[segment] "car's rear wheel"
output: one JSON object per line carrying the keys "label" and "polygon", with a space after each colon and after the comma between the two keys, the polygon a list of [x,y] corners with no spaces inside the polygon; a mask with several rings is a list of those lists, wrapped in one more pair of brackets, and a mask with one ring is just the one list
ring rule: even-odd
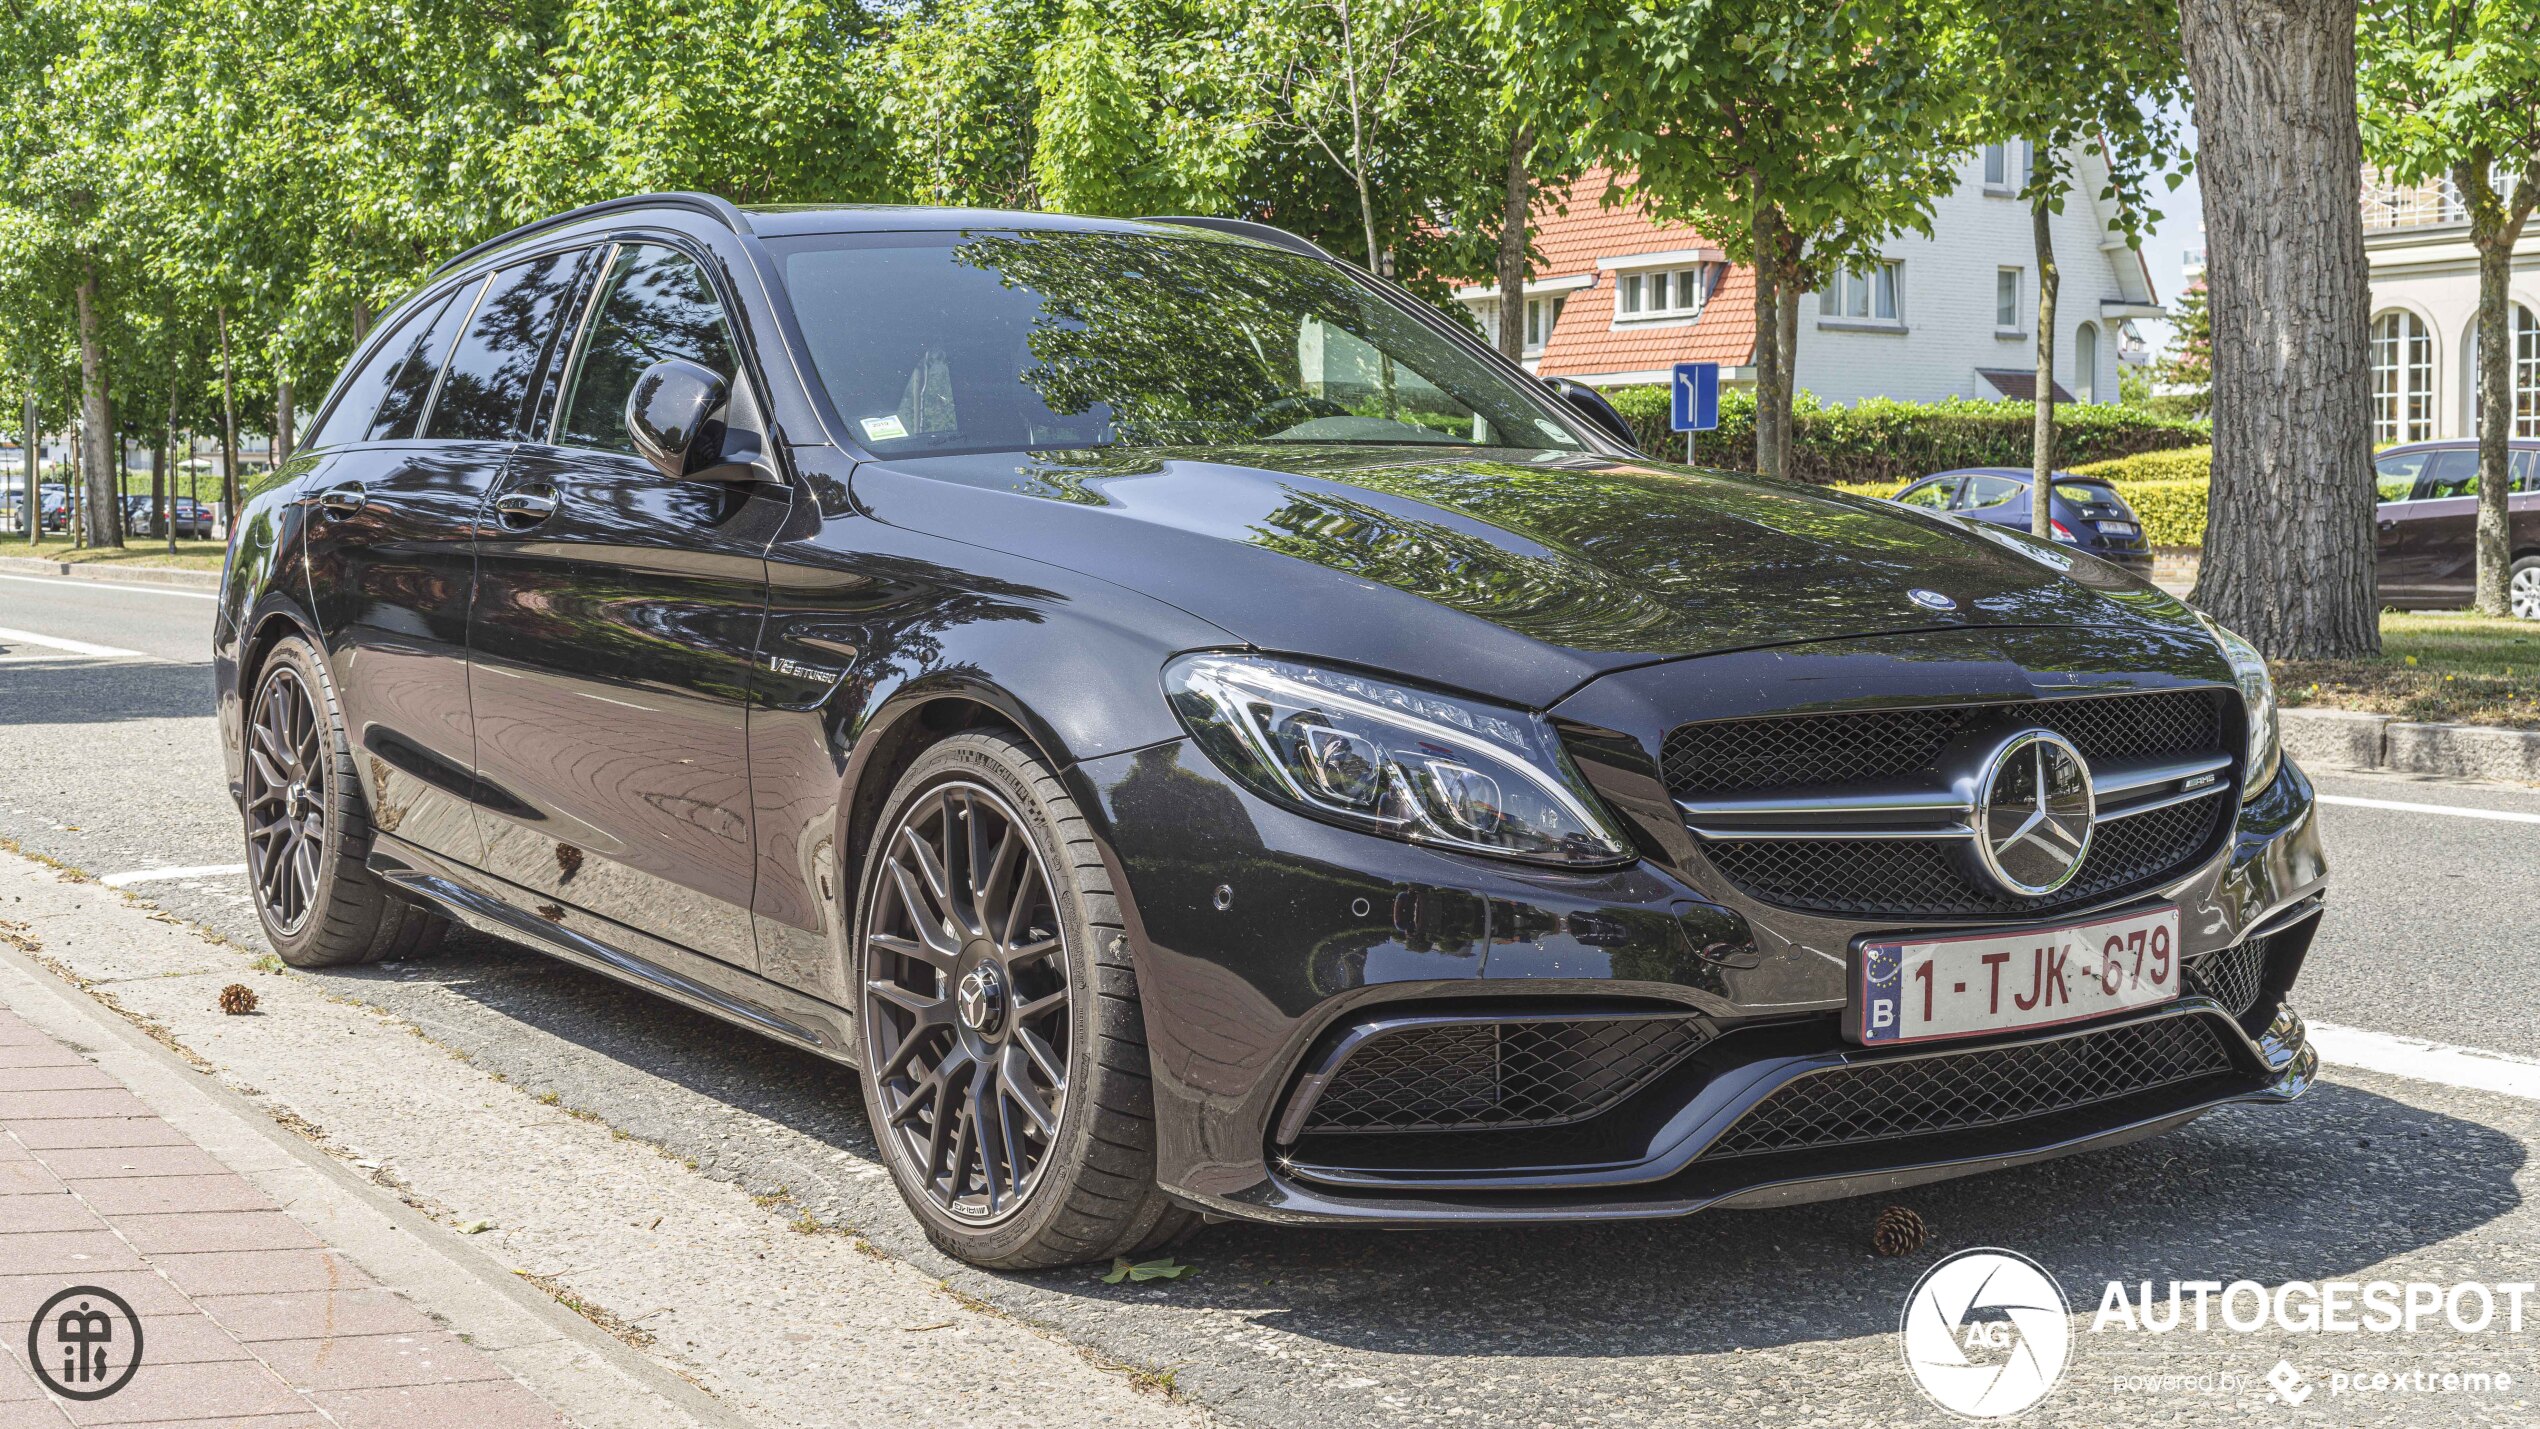
{"label": "car's rear wheel", "polygon": [[1028,745],[1000,731],[969,731],[928,748],[898,782],[865,861],[858,940],[864,1097],[878,1143],[900,1191],[935,1244],[976,1265],[1019,1270],[1102,1259],[1162,1245],[1196,1222],[1157,1190],[1149,1067],[1139,1005],[1117,901],[1089,828],[1058,779]]}
{"label": "car's rear wheel", "polygon": [[372,830],[331,680],[313,645],[295,634],[274,644],[259,668],[245,723],[245,841],[256,908],[269,941],[283,961],[299,968],[353,965],[420,953],[437,941],[445,925],[440,918],[390,892],[365,866]]}
{"label": "car's rear wheel", "polygon": [[2540,556],[2525,556],[2514,562],[2509,575],[2509,608],[2516,618],[2540,621]]}

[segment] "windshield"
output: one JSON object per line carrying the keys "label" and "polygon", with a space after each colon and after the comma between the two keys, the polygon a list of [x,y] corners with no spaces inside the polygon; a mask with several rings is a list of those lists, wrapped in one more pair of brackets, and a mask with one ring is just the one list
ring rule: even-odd
{"label": "windshield", "polygon": [[834,234],[770,240],[820,380],[855,438],[878,455],[933,455],[1025,449],[1302,443],[1581,450],[1586,444],[1556,408],[1329,263],[1263,246],[1202,236],[1034,231]]}

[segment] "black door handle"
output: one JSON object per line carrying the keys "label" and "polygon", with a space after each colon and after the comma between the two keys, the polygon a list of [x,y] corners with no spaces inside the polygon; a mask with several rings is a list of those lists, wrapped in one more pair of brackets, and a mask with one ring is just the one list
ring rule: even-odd
{"label": "black door handle", "polygon": [[340,515],[352,514],[363,509],[367,503],[366,491],[361,482],[348,482],[324,491],[318,497],[318,503],[329,513]]}
{"label": "black door handle", "polygon": [[499,517],[507,527],[522,528],[538,524],[554,513],[559,503],[552,487],[536,486],[504,492],[496,498],[495,505]]}

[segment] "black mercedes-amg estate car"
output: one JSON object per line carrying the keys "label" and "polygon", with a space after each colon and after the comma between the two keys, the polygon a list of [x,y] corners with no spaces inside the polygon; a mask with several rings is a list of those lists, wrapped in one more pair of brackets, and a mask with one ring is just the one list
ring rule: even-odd
{"label": "black mercedes-amg estate car", "polygon": [[1019,1268],[1136,1253],[1209,1218],[1400,1226],[1652,1217],[1886,1189],[2144,1137],[2222,1104],[2293,1098],[2317,1064],[2286,998],[2319,921],[2325,874],[2309,784],[2278,751],[2274,694],[2253,650],[2175,600],[2085,555],[1977,521],[1646,459],[1592,390],[1535,379],[1420,302],[1279,231],[1231,222],[907,209],[755,208],[672,194],[578,209],[459,256],[376,326],[333,389],[306,446],[246,500],[228,558],[217,633],[221,721],[261,918],[286,961],[320,967],[415,953],[456,920],[851,1065],[888,1167],[931,1236],[976,1263]]}

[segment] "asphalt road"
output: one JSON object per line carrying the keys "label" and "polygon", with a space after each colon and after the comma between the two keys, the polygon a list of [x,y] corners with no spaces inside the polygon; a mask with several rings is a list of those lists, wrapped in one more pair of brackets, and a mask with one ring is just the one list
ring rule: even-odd
{"label": "asphalt road", "polygon": [[[1942,1250],[2005,1245],[2044,1262],[2076,1304],[2074,1368],[2030,1423],[2194,1424],[2247,1415],[2323,1424],[2540,1423],[2540,1298],[2521,1333],[2369,1335],[2083,1333],[2108,1281],[2532,1280],[2540,1266],[2540,1217],[2530,1203],[2540,1123],[2540,1052],[2532,958],[2540,943],[2540,790],[2325,774],[2323,817],[2337,882],[2296,1001],[2361,1049],[2292,1109],[2231,1110],[2130,1148],[1898,1194],[1935,1229],[1925,1253],[1889,1261],[1868,1252],[1871,1200],[1613,1229],[1400,1235],[1215,1228],[1179,1252],[1199,1272],[1181,1281],[1108,1288],[1083,1271],[988,1277],[945,1262],[918,1238],[878,1169],[848,1073],[501,943],[466,936],[420,964],[315,977],[326,989],[401,1017],[474,1062],[758,1192],[785,1188],[810,1213],[1108,1358],[1171,1370],[1178,1389],[1234,1422],[1311,1426],[1371,1424],[1942,1423],[1901,1371],[1895,1326],[1911,1284]],[[103,876],[233,864],[242,858],[210,726],[209,601],[173,592],[0,576],[0,838]],[[261,942],[237,874],[139,879],[130,889],[253,948]],[[2511,1391],[2331,1396],[2331,1373],[2507,1370]],[[2280,1358],[2305,1375],[2298,1408],[2263,1383]],[[2429,1053],[2372,1034],[2446,1044]],[[63,642],[132,653],[83,656]]]}

